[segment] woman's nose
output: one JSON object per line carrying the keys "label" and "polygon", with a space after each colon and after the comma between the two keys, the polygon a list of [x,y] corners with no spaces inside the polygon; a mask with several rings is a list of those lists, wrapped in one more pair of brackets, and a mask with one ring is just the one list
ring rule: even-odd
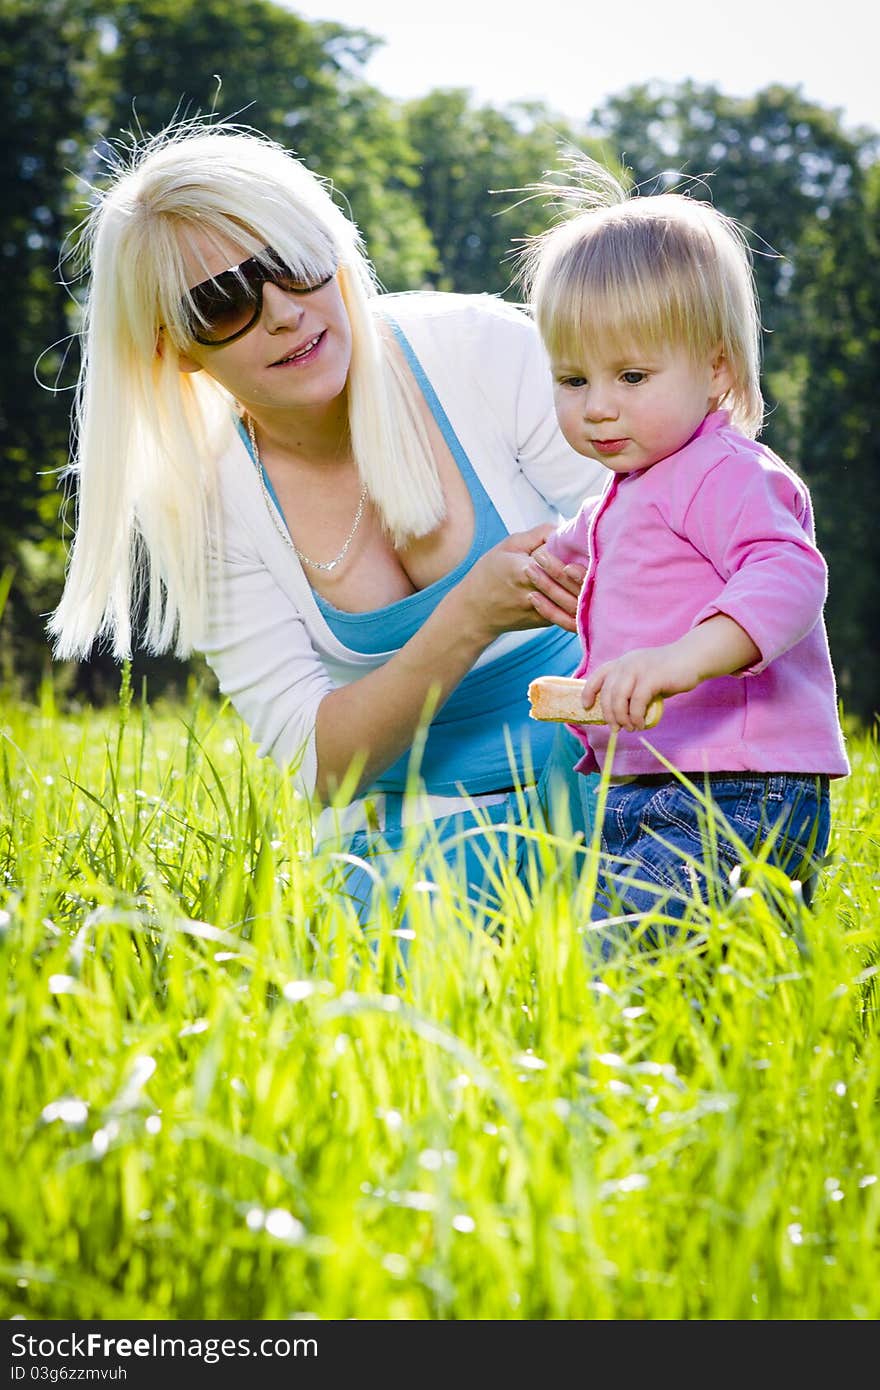
{"label": "woman's nose", "polygon": [[271,333],[281,329],[298,326],[304,312],[304,307],[295,294],[286,291],[268,281],[263,285],[262,310],[262,320],[267,331]]}

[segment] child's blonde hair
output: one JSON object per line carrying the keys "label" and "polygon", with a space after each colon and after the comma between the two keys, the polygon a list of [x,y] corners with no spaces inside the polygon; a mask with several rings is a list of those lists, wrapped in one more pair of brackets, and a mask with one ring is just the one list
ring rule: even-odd
{"label": "child's blonde hair", "polygon": [[520,275],[550,357],[575,363],[588,340],[627,353],[638,347],[682,346],[699,359],[720,349],[734,379],[721,404],[730,411],[732,425],[752,438],[761,428],[764,407],[760,387],[760,319],[749,245],[738,225],[711,205],[682,194],[628,195],[622,184],[602,166],[584,156],[572,161],[576,181],[557,185],[542,183],[537,189],[560,198],[569,208],[569,215],[529,241],[520,255]]}
{"label": "child's blonde hair", "polygon": [[117,658],[130,654],[132,610],[143,604],[145,646],[187,655],[205,628],[209,554],[219,527],[214,465],[233,439],[235,404],[207,372],[181,373],[178,359],[191,341],[192,307],[182,250],[198,232],[200,242],[240,245],[243,258],[270,247],[305,279],[320,279],[338,266],[337,280],[352,329],[352,358],[348,381],[350,430],[357,467],[389,535],[397,543],[432,531],[444,515],[444,498],[424,427],[405,376],[385,348],[374,310],[378,286],[356,226],[333,201],[327,184],[268,137],[227,123],[181,122],[133,147],[84,222],[79,245],[92,270],[84,311],[82,363],[74,417],[75,449],[69,471],[77,480],[77,521],[64,592],[49,624],[59,658],[85,656],[96,638],[108,639]]}

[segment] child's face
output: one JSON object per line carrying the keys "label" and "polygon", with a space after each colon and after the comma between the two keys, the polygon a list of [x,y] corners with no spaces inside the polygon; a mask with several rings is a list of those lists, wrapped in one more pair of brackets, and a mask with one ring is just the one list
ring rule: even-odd
{"label": "child's face", "polygon": [[623,357],[596,349],[582,353],[578,362],[553,361],[555,407],[561,430],[568,443],[581,455],[598,460],[617,473],[626,473],[647,468],[683,447],[731,384],[729,368],[719,352],[698,362],[684,348],[668,347],[635,352]]}

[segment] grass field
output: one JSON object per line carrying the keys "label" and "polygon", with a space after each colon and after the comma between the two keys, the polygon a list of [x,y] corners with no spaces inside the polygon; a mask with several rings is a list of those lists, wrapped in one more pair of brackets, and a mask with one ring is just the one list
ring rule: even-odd
{"label": "grass field", "polygon": [[456,883],[425,892],[420,862],[404,886],[405,928],[389,905],[365,934],[334,887],[339,866],[313,849],[308,818],[278,771],[255,757],[234,714],[195,694],[180,708],[149,707],[124,693],[117,709],[63,713],[47,685],[38,705],[0,704],[0,984],[4,996],[0,1181],[0,1316],[52,1319],[876,1319],[880,1313],[877,1263],[880,1210],[880,1045],[874,973],[880,963],[878,746],[874,737],[850,734],[853,776],[834,785],[833,854],[812,914],[785,881],[769,884],[785,913],[745,890],[725,912],[707,912],[702,933],[651,956],[632,948],[596,973],[582,948],[591,878],[580,850],[535,838],[549,873],[533,896],[506,881],[503,934],[475,931]]}

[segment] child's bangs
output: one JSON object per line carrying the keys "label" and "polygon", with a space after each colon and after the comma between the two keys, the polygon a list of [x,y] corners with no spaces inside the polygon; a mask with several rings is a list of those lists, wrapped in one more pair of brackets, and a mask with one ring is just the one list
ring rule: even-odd
{"label": "child's bangs", "polygon": [[538,323],[553,361],[577,365],[586,349],[600,345],[602,352],[625,358],[635,351],[657,348],[668,340],[671,332],[678,336],[680,325],[671,323],[679,316],[670,313],[669,297],[651,278],[623,281],[605,273],[592,273],[600,267],[575,268],[571,273],[548,276],[539,296],[537,309]]}

